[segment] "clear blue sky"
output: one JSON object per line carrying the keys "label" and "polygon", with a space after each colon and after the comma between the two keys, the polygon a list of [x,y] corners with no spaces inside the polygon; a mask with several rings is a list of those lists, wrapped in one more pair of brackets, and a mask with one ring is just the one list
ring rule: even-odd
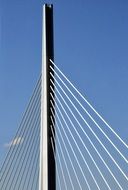
{"label": "clear blue sky", "polygon": [[[96,0],[57,0],[53,1],[47,1],[54,4],[54,24],[55,58],[55,62],[79,89],[82,93],[86,95],[90,101],[111,125],[120,136],[128,143],[128,1],[112,0],[108,0],[104,1],[100,0],[94,1]],[[7,150],[4,146],[4,144],[10,141],[14,135],[33,89],[41,70],[41,49],[42,27],[42,6],[45,1],[37,0],[0,0],[0,164]]]}

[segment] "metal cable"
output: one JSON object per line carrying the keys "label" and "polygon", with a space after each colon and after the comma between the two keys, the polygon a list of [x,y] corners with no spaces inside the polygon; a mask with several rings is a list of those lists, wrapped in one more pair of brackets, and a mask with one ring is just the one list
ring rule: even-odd
{"label": "metal cable", "polygon": [[[5,169],[3,173],[4,173],[2,176],[3,177],[5,178],[4,179],[2,185],[1,189],[2,187],[3,189],[3,183],[4,185],[5,181],[6,178],[9,173],[10,170],[11,172],[11,168],[14,161],[16,158],[16,162],[18,157],[15,156],[18,155],[19,148],[17,147],[19,146],[14,146],[13,149],[15,152],[16,153],[12,155],[12,159],[10,156],[10,160],[8,161],[10,161],[10,165],[8,165],[7,165]],[[29,120],[27,116],[23,126],[22,125],[23,132],[22,130],[20,136],[22,140],[23,136],[25,139],[25,135],[29,132],[27,131],[28,129],[29,123],[31,119],[31,118],[33,115],[33,110],[36,109],[32,107],[34,107],[34,102],[31,103],[33,103],[31,109],[33,109],[29,112],[29,116],[31,113],[30,119],[29,117]],[[39,85],[38,88],[36,92],[36,96],[37,94],[37,93],[39,90]],[[38,100],[37,98],[35,103],[37,103],[37,99]],[[4,177],[5,172],[6,172],[6,173],[5,177]],[[2,182],[2,178],[3,179],[2,177],[1,182]],[[8,166],[8,170],[7,167],[7,166]]]}
{"label": "metal cable", "polygon": [[[102,157],[93,143],[87,134],[83,129],[77,118],[73,115],[75,114],[72,114],[74,118],[78,124],[85,135],[94,149],[97,153],[100,158],[110,173],[120,188],[122,190],[123,190],[123,189],[118,181],[114,175],[111,170],[106,163]],[[73,113],[70,108],[67,109],[69,109],[71,113]],[[77,131],[75,128],[73,129],[76,131]],[[59,100],[60,106],[61,104]],[[82,143],[83,145],[85,144],[83,143]],[[80,139],[82,140],[81,137]],[[56,106],[57,108],[57,105]]]}
{"label": "metal cable", "polygon": [[[120,171],[127,181],[128,181],[128,178],[124,172],[116,161],[111,154],[104,145],[96,134],[92,129],[90,125],[88,123],[84,118],[80,112],[69,97],[65,92],[61,86],[55,78],[55,80],[56,82],[60,88],[67,98],[77,112],[78,114],[84,122],[91,132],[95,137],[98,141],[109,156]],[[52,83],[53,84],[52,80],[50,79]]]}
{"label": "metal cable", "polygon": [[[56,176],[58,177],[59,189],[62,190],[61,186],[59,173],[58,169],[58,165],[56,164],[56,171],[58,175]],[[54,147],[52,137],[51,138],[52,149],[53,151],[54,157],[55,163],[56,161],[56,159]],[[55,139],[54,140],[55,142]]]}
{"label": "metal cable", "polygon": [[[90,157],[98,171],[104,181],[107,186],[109,190],[111,190],[111,189],[107,182],[98,166],[95,161],[87,147],[80,136],[79,133],[75,127],[72,121],[67,114],[64,108],[65,107],[62,108],[65,114],[73,127],[73,128],[78,136],[83,145]],[[64,101],[63,97],[61,97],[65,104],[68,108],[74,119],[75,117],[75,116],[71,110],[68,106],[68,104]],[[79,147],[77,143],[75,143],[84,161],[85,159],[82,153],[81,152]],[[73,139],[75,138],[73,137],[70,129],[68,127],[68,130]],[[56,97],[56,98],[59,102],[57,94]],[[61,102],[60,105],[62,105]]]}
{"label": "metal cable", "polygon": [[[32,128],[30,132],[29,136],[27,140],[27,144],[25,144],[26,146],[24,150],[24,157],[23,154],[21,159],[20,157],[20,167],[19,172],[17,176],[14,175],[15,180],[15,184],[13,180],[14,180],[13,178],[12,183],[14,183],[13,187],[15,188],[17,184],[19,176],[20,176],[22,170],[22,172],[21,179],[19,184],[18,187],[20,187],[21,182],[24,174],[25,169],[28,163],[28,159],[30,156],[32,152],[31,149],[32,151],[32,147],[34,143],[34,140],[37,138],[34,138],[38,135],[37,131],[38,131],[35,126],[39,126],[39,119],[40,115],[37,116],[36,114],[36,117],[33,124],[32,123]],[[23,168],[23,164],[24,166],[24,171]],[[27,158],[26,160],[26,156],[27,154]],[[37,132],[36,133],[36,134],[33,133]],[[17,170],[18,172],[18,167]],[[23,157],[23,161],[22,159]],[[25,162],[25,166],[24,164]],[[19,190],[19,188],[18,189]]]}
{"label": "metal cable", "polygon": [[[107,135],[98,124],[89,113],[85,108],[76,97],[68,87],[65,83],[56,72],[57,71],[54,71],[56,75],[62,83],[66,88],[77,102],[81,107],[84,111],[89,117],[101,132],[107,139],[112,145],[124,160],[127,164],[128,162],[128,160],[127,159],[116,146]],[[50,73],[53,79],[55,80],[55,78],[52,73]]]}
{"label": "metal cable", "polygon": [[[26,120],[26,116],[28,115],[29,111],[30,110],[32,105],[33,105],[33,101],[35,100],[35,96],[37,93],[38,89],[40,85],[40,78],[42,77],[40,77],[35,87],[32,95],[29,101],[27,108],[24,113],[22,117],[22,119],[17,131],[15,136],[12,142],[13,145],[14,141],[18,135],[18,134],[22,129],[22,127],[24,123]],[[1,172],[2,174],[0,178],[0,182],[1,182],[4,174],[6,170],[6,168],[9,164],[8,162],[10,162],[10,159],[13,154],[14,149],[13,147],[10,147],[9,151],[8,151],[3,163],[0,170],[0,174]],[[2,172],[3,169],[3,174]],[[13,150],[11,149],[13,148]],[[6,166],[5,165],[6,163]]]}
{"label": "metal cable", "polygon": [[[59,144],[59,145],[63,159],[65,164],[66,168],[69,178],[72,188],[74,190],[74,187],[71,177],[67,164],[65,158],[61,145],[60,141],[58,137],[58,135],[56,132],[56,138]],[[51,118],[52,124],[50,125],[52,133],[52,135],[55,142],[55,137],[54,133],[53,128],[52,126],[53,125],[54,127],[55,129],[55,124],[54,123],[52,117]],[[57,149],[57,145],[56,148]],[[54,119],[55,119],[55,118],[54,117]],[[59,151],[57,151],[57,152],[58,152]]]}
{"label": "metal cable", "polygon": [[60,74],[61,72],[61,74],[72,87],[79,95],[87,104],[94,112],[95,114],[96,112],[96,114],[103,122],[111,131],[120,141],[120,143],[121,141],[123,145],[128,149],[128,146],[122,139],[114,130],[103,118],[96,110],[89,102],[80,92],[79,90],[78,92],[78,90],[71,82],[64,74],[58,67],[59,66],[55,66],[57,65],[50,59],[51,62],[59,72]]}

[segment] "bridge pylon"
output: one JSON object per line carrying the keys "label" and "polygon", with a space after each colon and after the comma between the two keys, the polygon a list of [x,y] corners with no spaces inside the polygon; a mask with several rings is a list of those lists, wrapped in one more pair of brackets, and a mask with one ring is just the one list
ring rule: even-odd
{"label": "bridge pylon", "polygon": [[[53,5],[51,4],[44,4],[43,9],[43,20],[42,41],[42,80],[41,109],[41,121],[40,142],[40,162],[39,183],[39,190],[55,190],[56,188],[56,183],[55,162],[53,148],[51,142],[52,133],[50,129],[50,125],[52,125],[50,117],[51,113],[50,107],[52,107],[50,100],[50,93],[52,93],[53,97],[55,96],[53,91],[51,91],[50,84],[54,90],[54,85],[50,82],[50,71],[54,76],[54,74],[53,70],[49,67],[53,67],[53,66],[50,61],[50,60],[54,60],[54,56],[53,29]],[[54,149],[55,151],[55,142],[53,138]],[[54,84],[54,79],[52,79],[52,80]],[[53,129],[55,133],[54,125]],[[54,113],[55,111],[53,107]]]}

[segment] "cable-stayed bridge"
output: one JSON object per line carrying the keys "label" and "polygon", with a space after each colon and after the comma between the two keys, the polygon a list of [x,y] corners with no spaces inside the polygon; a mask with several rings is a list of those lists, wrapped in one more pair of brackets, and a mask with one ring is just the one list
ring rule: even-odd
{"label": "cable-stayed bridge", "polygon": [[[54,62],[53,56],[48,53],[53,51],[50,45],[48,46],[44,39],[44,60],[43,58],[44,67],[41,75],[38,80],[34,90],[16,134],[9,146],[10,146],[9,150],[0,170],[0,190],[42,190],[45,185],[46,189],[47,190],[55,189],[60,190],[107,190],[128,190],[128,146],[119,135],[113,129],[97,111],[84,95],[83,96],[80,92],[69,79]],[[44,9],[44,17],[48,17],[48,23],[50,23],[51,17],[47,8],[51,10],[51,5],[50,7],[46,5]],[[45,19],[45,32],[50,28]],[[51,38],[50,44],[52,40],[52,35],[46,34],[48,39]],[[53,188],[47,184],[53,183]],[[44,123],[46,123],[47,128],[45,128]],[[52,182],[48,182],[50,178]],[[49,135],[44,135],[44,133]]]}

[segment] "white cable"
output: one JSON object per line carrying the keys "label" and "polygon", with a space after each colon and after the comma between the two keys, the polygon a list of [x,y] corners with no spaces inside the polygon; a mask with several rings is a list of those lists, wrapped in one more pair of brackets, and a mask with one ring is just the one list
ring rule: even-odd
{"label": "white cable", "polygon": [[[122,190],[123,190],[123,189],[119,183],[114,175],[110,169],[107,165],[106,163],[100,154],[95,146],[92,142],[88,135],[87,134],[83,129],[81,125],[75,116],[74,117],[74,118],[78,124],[85,135],[88,139],[90,143],[93,147],[100,158],[110,173],[120,188]],[[59,100],[60,106],[61,104]],[[68,109],[72,110],[70,108]],[[76,130],[74,127],[75,131],[76,131]],[[56,89],[57,89],[57,88],[56,87]],[[56,106],[57,106],[57,105],[56,104]],[[71,112],[72,112],[73,111],[71,111]],[[73,113],[73,115],[74,115],[74,114]]]}
{"label": "white cable", "polygon": [[[126,179],[128,182],[128,177],[126,175],[120,167],[113,157],[106,148],[103,144],[99,138],[92,129],[88,123],[84,118],[76,107],[71,100],[67,95],[56,79],[55,80],[56,82],[62,91],[70,102],[81,118],[90,130],[92,133],[96,138],[101,145],[110,157],[115,164],[122,174]],[[50,78],[50,80],[52,83],[53,84],[54,84],[52,80]]]}
{"label": "white cable", "polygon": [[[66,121],[63,116],[61,111],[60,110],[58,106],[57,107],[57,108],[66,126],[75,144],[76,145],[79,152],[83,160],[91,175],[98,189],[100,190],[100,189],[99,185],[98,185],[96,180],[93,174],[90,169],[90,168],[87,163],[78,145],[77,144],[77,143],[71,132],[71,130],[70,130]],[[58,121],[60,122],[65,135],[67,139],[72,151],[77,162],[83,176],[86,182],[87,183],[88,183],[84,173],[81,166],[80,165],[76,155],[70,142],[68,136],[67,136],[64,128],[61,122],[62,121]],[[60,120],[58,116],[57,111],[56,114],[58,118],[58,120]],[[89,183],[88,185],[89,190],[90,188]]]}
{"label": "white cable", "polygon": [[[68,151],[63,138],[60,132],[60,135],[62,139],[66,152],[68,156],[70,162],[75,175],[76,179],[81,190],[82,190],[82,188],[78,177],[76,171],[74,167],[71,159]],[[55,116],[52,110],[51,108],[52,115]],[[60,131],[58,126],[58,128],[59,133]],[[58,115],[57,112],[56,115]]]}
{"label": "white cable", "polygon": [[[65,117],[62,117],[62,113],[59,108],[59,111],[64,122],[65,123],[72,138],[81,156],[85,164],[88,169],[88,170],[90,173],[98,189],[100,190],[100,188],[94,176],[89,167],[89,166],[86,161],[78,145],[77,144],[77,143],[71,132],[65,119],[63,118]],[[86,184],[87,182],[87,180],[84,173],[82,169],[82,166],[81,168],[83,177],[86,179]],[[89,190],[90,188],[89,183],[88,185]],[[75,154],[76,155],[74,151],[73,150],[73,154]],[[80,164],[79,165],[80,167]]]}
{"label": "white cable", "polygon": [[[59,189],[62,190],[60,181],[60,177],[58,169],[58,165],[56,163],[56,171],[58,175],[57,176],[59,185]],[[56,159],[54,147],[52,138],[51,137],[51,141],[53,153],[55,162],[56,162]],[[54,140],[55,142],[55,139]]]}
{"label": "white cable", "polygon": [[[111,190],[110,186],[109,185],[103,175],[101,171],[97,165],[90,152],[86,146],[84,142],[80,136],[79,132],[77,130],[74,125],[72,121],[69,117],[61,103],[59,101],[57,96],[56,94],[56,98],[60,104],[65,114],[73,127],[73,128],[78,136],[81,142],[86,150],[95,166],[100,174],[102,178],[107,186],[109,190]],[[84,161],[85,163],[85,159],[82,153],[81,152],[79,147],[77,143],[75,143]],[[68,106],[66,102],[64,102],[68,108],[70,112],[73,116],[74,118],[75,116],[71,110]],[[70,129],[68,126],[68,130],[71,136],[72,136],[72,134]],[[74,137],[72,137],[74,141],[75,141]],[[78,121],[77,123],[80,125],[80,124]]]}
{"label": "white cable", "polygon": [[[59,145],[63,159],[65,164],[66,168],[69,178],[72,188],[74,190],[74,187],[71,177],[67,164],[65,158],[61,145],[60,141],[58,137],[58,135],[56,132],[56,138],[59,144]],[[55,135],[54,134],[52,125],[54,126],[55,128],[55,123],[53,121],[52,117],[50,117],[52,122],[52,124],[51,126],[50,124],[50,126],[54,140],[55,142]],[[56,148],[57,150],[57,145]]]}
{"label": "white cable", "polygon": [[[89,117],[95,124],[102,133],[112,145],[124,160],[127,164],[128,162],[128,161],[125,157],[115,145],[111,140],[105,133],[102,129],[98,124],[89,113],[80,102],[76,97],[71,91],[68,87],[59,76],[55,71],[54,72],[59,79],[70,93],[73,97],[78,103],[86,113]],[[51,72],[50,73],[54,80],[55,80],[55,78]]]}
{"label": "white cable", "polygon": [[57,154],[60,167],[62,175],[64,182],[65,189],[68,190],[65,177],[63,170],[63,169],[61,161],[59,154],[60,153]]}
{"label": "white cable", "polygon": [[57,69],[61,74],[67,81],[72,87],[79,95],[89,106],[96,114],[104,123],[105,125],[106,123],[106,125],[113,133],[123,144],[128,150],[128,146],[122,139],[114,130],[103,118],[95,109],[89,102],[77,89],[71,82],[64,74],[55,64],[50,58],[51,63],[56,67],[54,68],[58,68]]}

